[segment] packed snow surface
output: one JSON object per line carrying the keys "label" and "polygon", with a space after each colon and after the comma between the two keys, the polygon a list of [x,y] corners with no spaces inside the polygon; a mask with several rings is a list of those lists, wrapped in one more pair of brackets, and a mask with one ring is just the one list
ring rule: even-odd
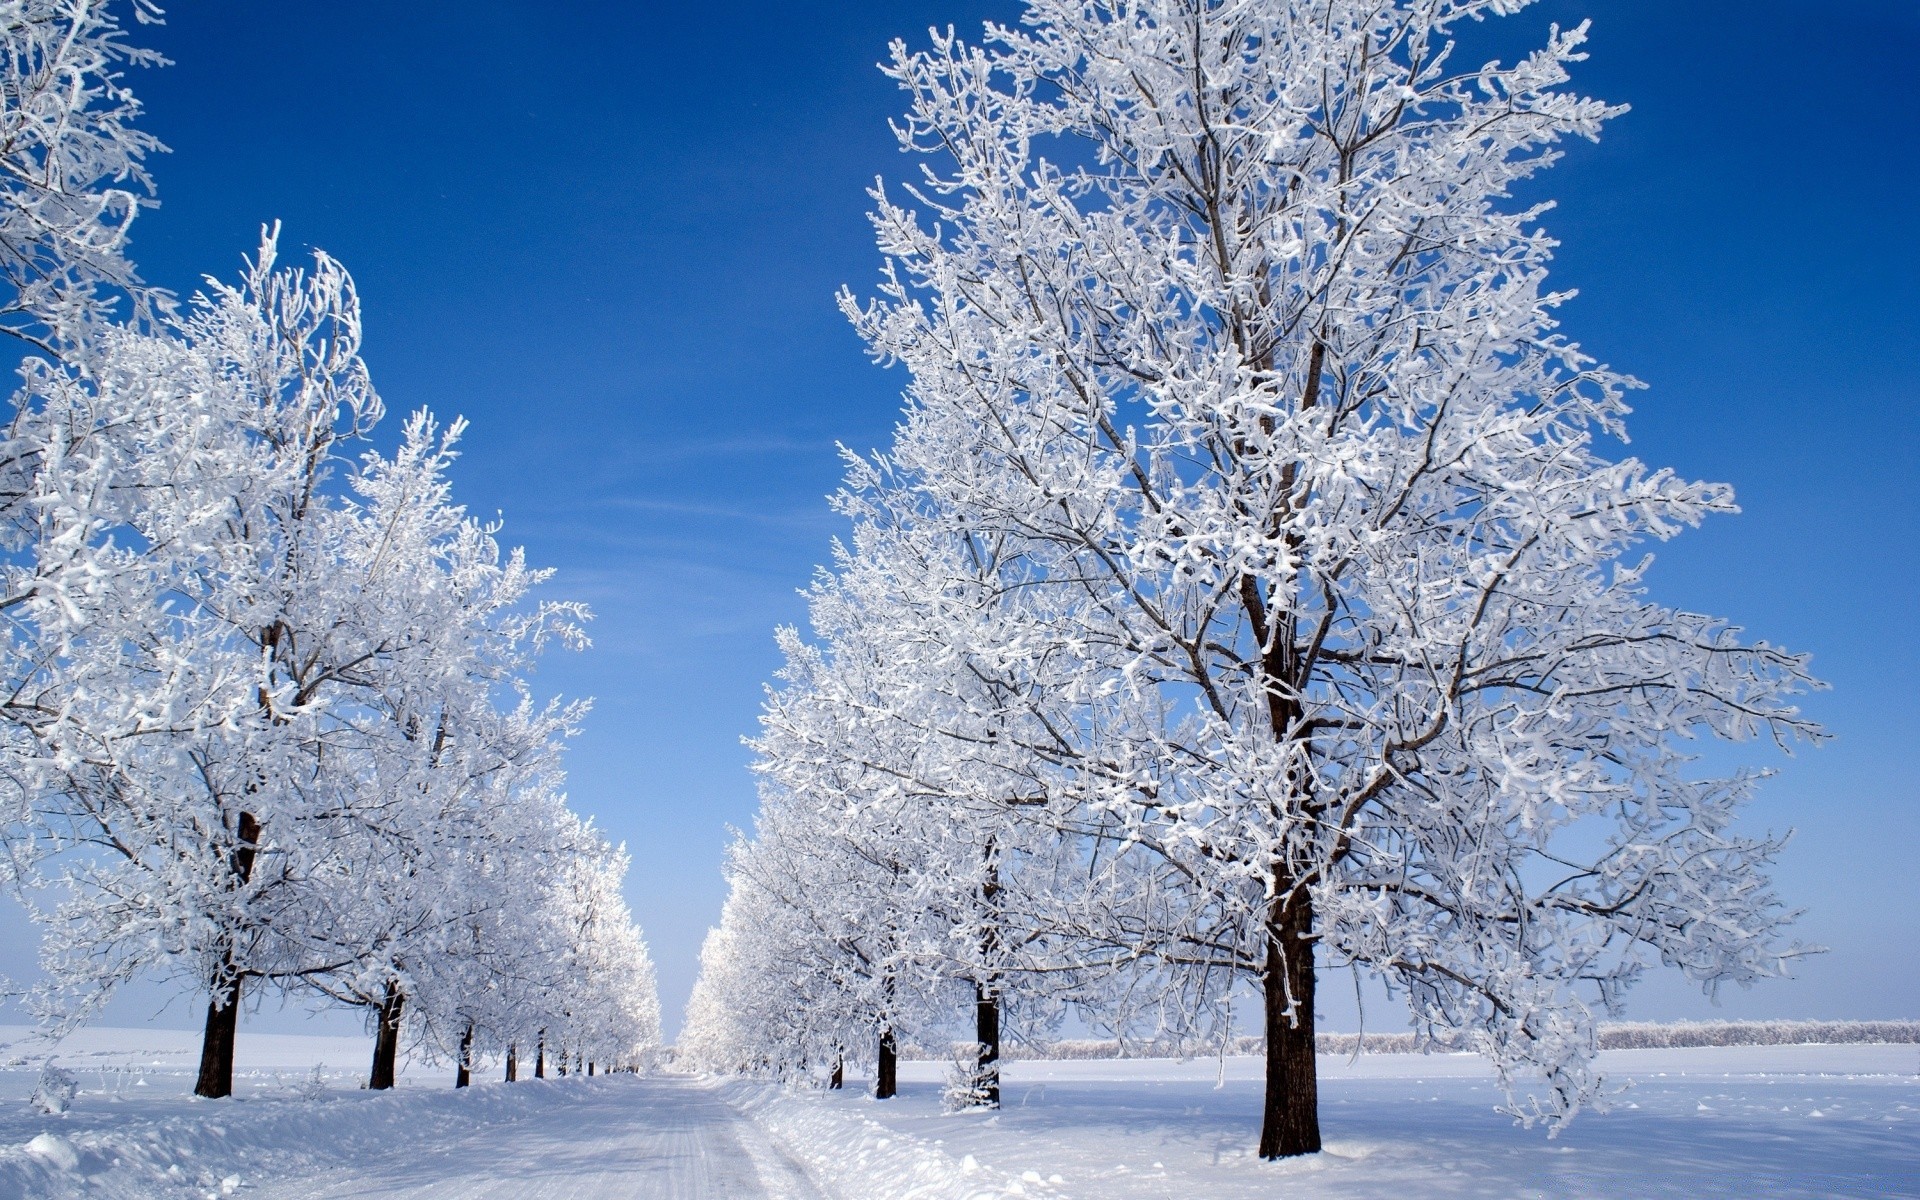
{"label": "packed snow surface", "polygon": [[[1606,1052],[1601,1065],[1615,1081],[1635,1080],[1607,1113],[1587,1113],[1556,1140],[1493,1112],[1499,1094],[1485,1065],[1467,1056],[1322,1057],[1325,1154],[1268,1164],[1253,1157],[1261,1066],[1256,1060],[1023,1062],[1008,1064],[1002,1112],[941,1115],[937,1063],[904,1063],[901,1096],[879,1104],[854,1079],[843,1092],[796,1091],[760,1082],[623,1076],[484,1083],[457,1093],[442,1072],[409,1071],[391,1094],[358,1090],[368,1046],[360,1040],[242,1035],[236,1100],[207,1103],[191,1099],[192,1036],[91,1029],[59,1048],[59,1062],[82,1086],[71,1111],[50,1117],[27,1107],[45,1049],[17,1041],[26,1031],[1,1029],[0,1118],[0,1198],[87,1196],[148,1200],[236,1196],[278,1200],[417,1198],[807,1197],[916,1200],[986,1197],[1689,1197],[1920,1197],[1920,1047],[1905,1045],[1760,1046]],[[316,1088],[309,1080],[316,1060],[334,1064]]]}

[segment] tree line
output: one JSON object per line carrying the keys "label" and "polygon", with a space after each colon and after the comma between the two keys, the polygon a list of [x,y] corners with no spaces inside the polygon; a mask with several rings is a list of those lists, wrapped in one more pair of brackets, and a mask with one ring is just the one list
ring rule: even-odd
{"label": "tree line", "polygon": [[[375,445],[385,411],[362,356],[361,304],[348,271],[321,251],[305,266],[282,265],[274,225],[235,281],[212,279],[186,302],[142,282],[125,253],[132,220],[153,201],[147,158],[161,147],[142,131],[125,71],[159,61],[136,45],[109,0],[5,0],[1,5],[0,324],[24,349],[0,456],[0,611],[5,613],[0,872],[42,923],[44,980],[26,999],[56,1029],[83,1022],[130,980],[159,977],[207,1000],[197,1095],[229,1095],[240,1011],[269,993],[361,1009],[376,1040],[370,1087],[392,1087],[403,1042],[457,1067],[461,1086],[483,1058],[615,1067],[634,1064],[659,1037],[652,961],[620,893],[628,858],[566,806],[562,754],[587,705],[535,697],[527,676],[548,648],[585,646],[585,607],[539,596],[549,577],[453,500],[450,476],[466,424],[413,412],[389,450]],[[132,2],[136,24],[160,18],[148,0]]]}

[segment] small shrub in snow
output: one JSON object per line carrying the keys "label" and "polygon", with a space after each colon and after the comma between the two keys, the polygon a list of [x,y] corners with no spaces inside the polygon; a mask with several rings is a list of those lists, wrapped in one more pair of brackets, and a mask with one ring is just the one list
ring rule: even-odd
{"label": "small shrub in snow", "polygon": [[314,1100],[325,1098],[331,1091],[325,1077],[325,1063],[315,1063],[308,1075],[296,1088],[296,1093],[301,1099]]}
{"label": "small shrub in snow", "polygon": [[77,1082],[72,1075],[57,1066],[54,1060],[48,1059],[44,1065],[39,1081],[29,1098],[29,1104],[37,1111],[47,1114],[57,1114],[67,1112],[79,1090]]}
{"label": "small shrub in snow", "polygon": [[994,1073],[982,1070],[979,1062],[980,1044],[971,1042],[954,1043],[942,1091],[942,1111],[946,1113],[964,1112],[989,1106]]}

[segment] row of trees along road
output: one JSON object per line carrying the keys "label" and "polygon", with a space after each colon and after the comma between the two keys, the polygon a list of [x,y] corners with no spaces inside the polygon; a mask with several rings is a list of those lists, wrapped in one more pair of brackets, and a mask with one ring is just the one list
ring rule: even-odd
{"label": "row of trees along road", "polygon": [[1779,844],[1732,828],[1758,772],[1712,777],[1684,749],[1699,740],[1820,737],[1789,701],[1815,684],[1803,659],[1648,596],[1643,546],[1735,508],[1730,490],[1614,456],[1634,381],[1595,362],[1557,330],[1541,206],[1514,197],[1572,139],[1593,139],[1617,109],[1563,90],[1584,26],[1507,65],[1460,62],[1453,39],[1464,24],[1524,9],[1521,0],[1030,0],[1021,25],[894,51],[887,70],[908,96],[897,136],[922,169],[910,187],[872,193],[884,270],[876,299],[842,303],[877,360],[907,368],[906,409],[888,453],[850,459],[838,505],[854,532],[812,590],[812,643],[792,631],[757,741],[763,812],[731,862],[732,900],[707,946],[682,1048],[716,1068],[836,1071],[844,1053],[876,1060],[884,1096],[900,1038],[932,1044],[975,1021],[975,1071],[961,1098],[990,1103],[1001,1029],[1041,1037],[1060,1014],[1194,1050],[1230,1033],[1239,994],[1256,996],[1266,1059],[1262,1157],[1319,1148],[1314,1050],[1316,973],[1350,965],[1386,982],[1433,1044],[1476,1049],[1495,1063],[1514,1114],[1559,1126],[1596,1095],[1594,1021],[1657,963],[1710,988],[1780,974],[1796,952],[1765,871]]}
{"label": "row of trees along road", "polygon": [[[229,1095],[241,1005],[268,992],[358,1006],[377,1035],[371,1086],[392,1086],[404,1029],[423,1053],[458,1063],[461,1084],[481,1056],[525,1049],[566,1062],[629,1065],[659,1036],[652,964],[619,892],[627,858],[565,807],[560,756],[586,706],[534,699],[525,677],[549,645],[584,646],[584,608],[534,597],[546,577],[452,501],[448,476],[464,424],[413,414],[388,453],[372,443],[384,410],[361,356],[360,306],[349,274],[323,253],[306,270],[280,267],[273,228],[236,283],[213,282],[185,305],[141,283],[124,255],[129,226],[152,190],[143,164],[158,145],[132,127],[139,110],[122,72],[157,60],[130,45],[114,5],[100,0],[0,1],[6,170],[0,177],[0,317],[26,350],[0,461],[6,630],[0,752],[6,756],[2,872],[44,924],[45,981],[29,999],[57,1027],[84,1021],[127,980],[159,976],[208,997],[198,1095]],[[139,0],[127,8],[139,22],[160,14]]]}

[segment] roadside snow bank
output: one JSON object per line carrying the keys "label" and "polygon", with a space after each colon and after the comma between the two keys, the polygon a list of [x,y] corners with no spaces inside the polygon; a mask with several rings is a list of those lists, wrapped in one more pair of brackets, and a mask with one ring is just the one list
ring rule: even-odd
{"label": "roadside snow bank", "polygon": [[70,1112],[55,1116],[23,1113],[11,1105],[0,1121],[0,1197],[103,1197],[112,1200],[167,1200],[224,1196],[357,1160],[414,1140],[448,1138],[495,1125],[507,1125],[605,1085],[601,1080],[570,1079],[482,1085],[458,1091],[334,1092],[311,1100],[290,1094],[211,1102],[170,1095],[132,1104],[89,1094]]}
{"label": "roadside snow bank", "polygon": [[780,1085],[729,1079],[716,1085],[720,1096],[774,1137],[825,1189],[848,1200],[986,1200],[1004,1197],[1059,1197],[1058,1175],[1049,1180],[1032,1170],[1016,1175],[981,1164],[969,1153],[956,1160],[936,1142],[901,1133],[860,1112],[841,1094],[789,1090]]}

